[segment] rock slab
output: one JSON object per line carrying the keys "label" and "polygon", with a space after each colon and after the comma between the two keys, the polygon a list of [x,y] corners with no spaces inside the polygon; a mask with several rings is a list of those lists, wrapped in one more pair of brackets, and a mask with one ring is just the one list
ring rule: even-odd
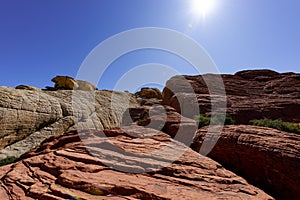
{"label": "rock slab", "polygon": [[[0,87],[0,159],[10,156],[18,156],[34,147],[39,145],[46,138],[56,134],[61,134],[69,130],[77,129],[81,130],[86,129],[102,130],[115,128],[120,126],[122,120],[122,116],[125,111],[128,104],[132,106],[139,105],[136,100],[131,94],[111,91],[97,91],[89,92],[77,90],[75,91],[66,90],[52,91],[36,91],[12,88],[10,87]],[[28,137],[33,134],[34,137]]]}
{"label": "rock slab", "polygon": [[[100,132],[90,131],[78,133],[70,132],[60,136],[55,136],[47,140],[38,148],[22,156],[20,160],[15,163],[0,168],[0,199],[49,199],[53,200],[74,199],[84,199],[88,200],[99,199],[224,199],[274,199],[262,191],[248,184],[244,179],[225,169],[218,163],[193,151],[185,146],[171,139],[168,135],[156,130],[135,126],[131,126],[116,130],[111,130]],[[183,154],[174,160],[174,153],[184,150]],[[168,151],[158,151],[162,148],[174,143]],[[117,147],[120,151],[114,151],[112,146]]]}

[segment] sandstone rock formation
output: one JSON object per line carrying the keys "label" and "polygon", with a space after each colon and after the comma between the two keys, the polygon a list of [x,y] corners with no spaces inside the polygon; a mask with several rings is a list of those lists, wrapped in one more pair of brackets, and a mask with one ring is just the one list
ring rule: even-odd
{"label": "sandstone rock formation", "polygon": [[198,128],[196,121],[182,116],[179,113],[175,112],[174,108],[167,106],[160,106],[156,105],[151,107],[147,106],[136,107],[130,108],[126,111],[127,115],[123,117],[122,125],[128,125],[132,123],[132,122],[136,122],[138,125],[158,130],[162,131],[179,141],[189,146],[191,143],[195,133]]}
{"label": "sandstone rock formation", "polygon": [[22,90],[6,87],[0,87],[0,159],[10,156],[18,156],[40,144],[44,139],[55,134],[61,134],[68,130],[77,129],[109,129],[119,127],[121,122],[123,113],[126,109],[125,105],[129,102],[130,106],[138,105],[134,97],[127,93],[114,92],[108,91],[95,91],[93,92],[61,90],[57,91],[36,91]]}
{"label": "sandstone rock formation", "polygon": [[[300,123],[300,74],[292,73],[279,73],[269,70],[250,70],[238,72],[234,75],[218,75],[208,74],[201,76],[175,76],[168,81],[163,92],[163,104],[174,107],[178,112],[182,113],[182,109],[194,104],[199,105],[200,114],[211,112],[211,106],[214,105],[218,112],[226,112],[226,106],[222,106],[227,103],[227,112],[235,118],[238,123],[248,124],[249,120],[265,118],[276,119],[280,118],[285,121],[295,122]],[[222,90],[223,85],[226,92],[226,97]],[[194,102],[194,95],[198,102]],[[211,86],[209,92],[207,85]],[[192,118],[194,116],[187,116]]]}
{"label": "sandstone rock formation", "polygon": [[207,133],[207,127],[203,128],[198,131],[191,147],[198,152],[205,152],[205,149],[210,142],[218,140],[216,144],[208,156],[220,163],[228,169],[233,171],[247,180],[251,183],[267,192],[277,199],[299,199],[300,193],[300,135],[278,131],[274,129],[244,125],[240,125],[238,126],[225,126],[221,135],[213,133]]}
{"label": "sandstone rock formation", "polygon": [[[228,171],[215,161],[202,156],[173,140],[167,135],[155,130],[136,127],[125,127],[121,130],[109,130],[102,132],[89,131],[78,134],[71,132],[61,136],[56,136],[48,140],[35,150],[22,156],[21,160],[10,165],[0,168],[0,199],[53,199],[57,200],[70,199],[182,199],[273,199],[262,191],[250,185],[242,178]],[[183,152],[183,154],[173,161],[176,152]],[[164,151],[160,150],[166,146],[171,147]],[[120,151],[115,151],[113,147],[117,147]],[[133,172],[145,172],[143,173],[131,173]]]}
{"label": "sandstone rock formation", "polygon": [[162,94],[160,90],[156,88],[151,88],[145,87],[147,88],[142,88],[141,91],[135,93],[135,94],[137,97],[137,99],[141,105],[148,106],[156,105],[160,105],[162,102]]}
{"label": "sandstone rock formation", "polygon": [[86,81],[80,80],[75,80],[74,78],[67,76],[55,76],[51,81],[55,83],[55,84],[54,88],[57,90],[79,90],[88,91],[92,91],[96,90],[96,86],[95,86],[91,83]]}
{"label": "sandstone rock formation", "polygon": [[[168,199],[273,199],[262,191],[248,184],[243,178],[279,199],[299,199],[299,156],[299,135],[281,132],[273,129],[243,125],[225,126],[218,142],[219,135],[212,133],[206,135],[207,127],[197,131],[197,125],[193,119],[196,113],[212,114],[212,108],[218,113],[228,113],[234,117],[237,123],[248,123],[252,119],[265,117],[300,123],[300,74],[290,73],[279,73],[269,70],[240,71],[233,75],[175,76],[168,81],[162,95],[152,88],[144,89],[135,95],[126,92],[98,91],[88,83],[61,76],[54,78],[55,87],[48,90],[36,90],[27,86],[20,86],[16,89],[8,87],[0,87],[0,159],[12,156],[21,157],[17,162],[0,168],[0,199]],[[213,142],[218,143],[208,155],[242,178],[226,170],[219,164],[206,157],[201,156],[187,147],[192,141],[192,149],[205,154]]]}
{"label": "sandstone rock formation", "polygon": [[162,95],[159,89],[155,88],[151,88],[145,87],[147,88],[141,88],[141,91],[140,91],[135,94],[139,97],[144,98],[149,98],[147,99],[153,98],[162,99]]}
{"label": "sandstone rock formation", "polygon": [[1,149],[9,144],[11,144],[25,137],[29,134],[41,129],[49,125],[54,123],[63,117],[62,110],[59,101],[55,98],[38,91],[18,90],[13,88],[5,87],[0,87],[0,113],[1,111],[0,120],[0,139],[1,137],[0,147]]}
{"label": "sandstone rock formation", "polygon": [[27,90],[38,91],[42,91],[40,90],[42,89],[38,88],[32,86],[24,85],[19,85],[14,88],[19,89]]}
{"label": "sandstone rock formation", "polygon": [[89,82],[81,80],[76,80],[76,82],[78,85],[79,86],[75,89],[78,90],[88,91],[92,91],[96,90],[96,86]]}
{"label": "sandstone rock formation", "polygon": [[57,76],[50,80],[55,83],[55,84],[54,88],[58,90],[62,89],[69,90],[74,90],[79,87],[74,78],[67,76]]}

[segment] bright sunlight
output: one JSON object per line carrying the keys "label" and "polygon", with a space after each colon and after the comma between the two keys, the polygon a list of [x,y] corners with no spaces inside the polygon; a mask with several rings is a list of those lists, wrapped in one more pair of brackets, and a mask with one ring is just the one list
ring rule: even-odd
{"label": "bright sunlight", "polygon": [[216,2],[215,0],[191,0],[191,10],[193,14],[194,15],[198,17],[205,17],[214,10],[216,5],[215,6]]}

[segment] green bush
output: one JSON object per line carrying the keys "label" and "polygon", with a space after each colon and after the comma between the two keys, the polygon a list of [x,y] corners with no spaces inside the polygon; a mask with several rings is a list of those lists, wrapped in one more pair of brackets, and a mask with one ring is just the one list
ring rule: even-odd
{"label": "green bush", "polygon": [[138,127],[139,126],[142,126],[143,124],[143,120],[141,119],[140,118],[137,122]]}
{"label": "green bush", "polygon": [[13,156],[9,157],[8,157],[4,159],[0,160],[0,166],[8,165],[9,164],[14,162],[17,158]]}
{"label": "green bush", "polygon": [[300,129],[299,125],[293,123],[287,122],[285,122],[280,119],[275,120],[267,119],[262,119],[258,120],[251,120],[250,123],[256,126],[268,127],[270,128],[279,129],[277,130],[288,132],[300,134]]}
{"label": "green bush", "polygon": [[209,116],[205,114],[203,115],[195,116],[195,119],[198,123],[198,128],[199,128],[210,125],[229,125],[235,124],[235,122],[233,118],[229,115],[225,115],[225,122],[224,119],[224,114],[216,114],[212,116]]}

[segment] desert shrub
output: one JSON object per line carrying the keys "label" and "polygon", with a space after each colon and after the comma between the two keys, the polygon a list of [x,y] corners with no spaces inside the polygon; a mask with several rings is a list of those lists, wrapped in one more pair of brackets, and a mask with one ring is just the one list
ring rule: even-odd
{"label": "desert shrub", "polygon": [[225,121],[223,121],[224,117],[224,114],[216,114],[212,116],[209,116],[205,114],[203,115],[201,115],[195,116],[195,119],[198,123],[198,128],[200,128],[211,124],[212,125],[230,125],[235,124],[235,122],[233,118],[229,115],[227,114],[225,117]]}
{"label": "desert shrub", "polygon": [[0,166],[8,165],[9,164],[14,162],[17,158],[13,156],[12,156],[5,158],[1,160],[0,161]]}
{"label": "desert shrub", "polygon": [[139,126],[142,126],[143,124],[143,120],[141,119],[140,118],[137,122],[138,127]]}
{"label": "desert shrub", "polygon": [[206,126],[210,124],[210,117],[206,115],[198,115],[200,116],[195,116],[195,120],[198,122],[198,128],[200,128]]}
{"label": "desert shrub", "polygon": [[275,120],[267,119],[261,119],[259,120],[251,120],[250,123],[256,126],[268,127],[271,128],[278,129],[278,130],[287,132],[296,133],[300,134],[300,129],[299,125],[293,123],[287,122],[285,122],[280,119]]}

